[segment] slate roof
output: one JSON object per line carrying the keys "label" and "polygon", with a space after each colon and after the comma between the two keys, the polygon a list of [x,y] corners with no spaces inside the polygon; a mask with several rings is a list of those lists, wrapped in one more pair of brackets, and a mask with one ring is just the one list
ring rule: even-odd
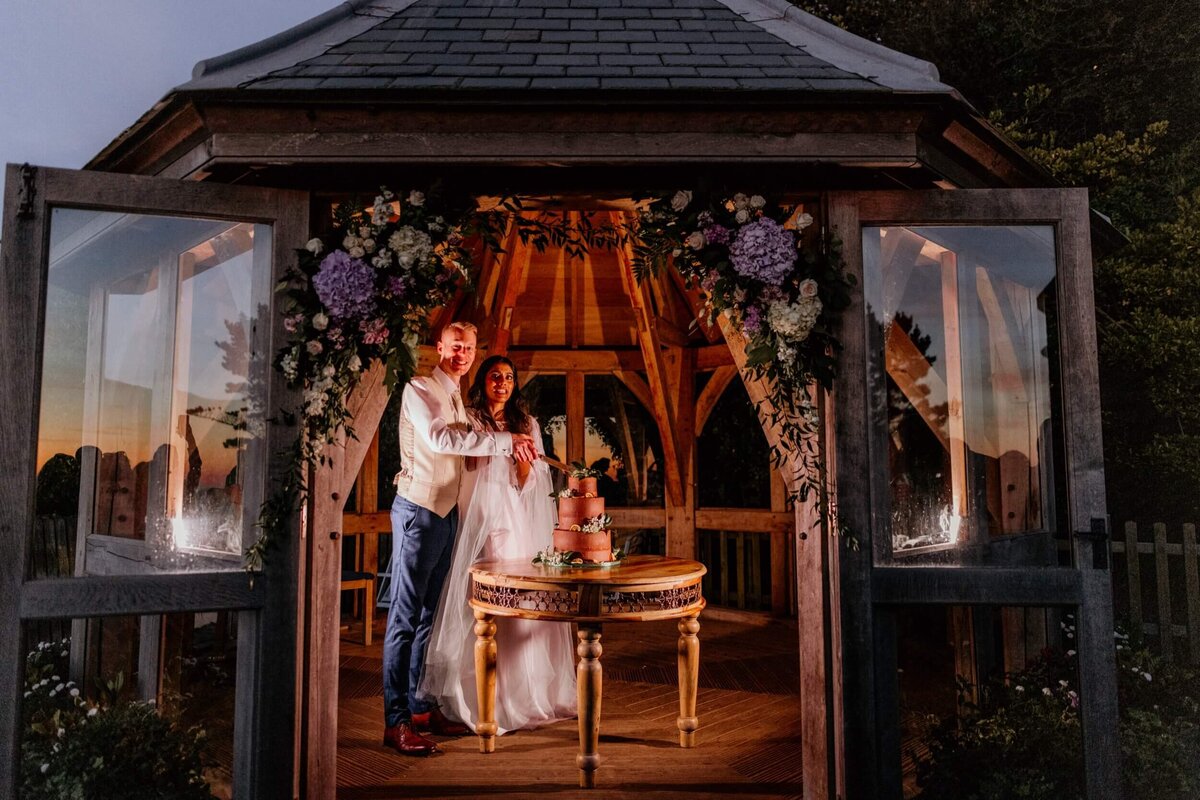
{"label": "slate roof", "polygon": [[858,38],[791,6],[786,0],[351,0],[317,18],[249,47],[197,64],[192,80],[176,91],[219,89],[303,91],[307,90],[761,90],[819,92],[953,91],[939,82],[933,66]]}

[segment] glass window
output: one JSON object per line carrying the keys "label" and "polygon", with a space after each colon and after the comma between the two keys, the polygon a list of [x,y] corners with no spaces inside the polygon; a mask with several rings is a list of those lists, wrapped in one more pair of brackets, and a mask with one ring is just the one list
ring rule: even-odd
{"label": "glass window", "polygon": [[922,227],[867,227],[863,231],[865,289],[880,334],[872,374],[877,403],[885,407],[892,555],[985,546],[994,536],[1055,529],[1055,443],[1052,382],[1056,365],[1055,316],[1055,242],[1052,226],[926,226]]}
{"label": "glass window", "polygon": [[601,471],[599,493],[608,499],[607,506],[651,506],[662,507],[664,494],[661,441],[657,426],[650,412],[620,380],[611,375],[587,375],[585,379],[585,462],[590,467]]}
{"label": "glass window", "polygon": [[270,226],[208,220],[159,217],[59,208],[52,212],[38,453],[38,515],[71,519],[87,541],[87,553],[73,555],[84,573],[241,568],[241,553],[255,535],[253,525],[263,492],[258,447],[263,425],[261,397],[268,370],[267,327],[256,324],[270,301]]}

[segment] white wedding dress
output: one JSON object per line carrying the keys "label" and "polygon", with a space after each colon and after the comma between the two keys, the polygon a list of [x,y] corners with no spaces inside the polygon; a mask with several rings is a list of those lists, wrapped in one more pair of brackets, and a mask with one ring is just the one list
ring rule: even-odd
{"label": "white wedding dress", "polygon": [[[513,459],[499,456],[474,459],[475,469],[466,469],[459,499],[460,520],[449,574],[435,616],[420,687],[423,695],[436,700],[445,715],[473,727],[479,719],[474,663],[474,618],[469,604],[469,567],[477,560],[531,559],[536,552],[550,547],[556,516],[549,467],[541,460],[534,462],[524,486],[517,489]],[[496,720],[500,732],[533,728],[576,716],[575,645],[570,624],[497,617],[497,667]],[[540,431],[535,420],[531,435],[542,452]]]}

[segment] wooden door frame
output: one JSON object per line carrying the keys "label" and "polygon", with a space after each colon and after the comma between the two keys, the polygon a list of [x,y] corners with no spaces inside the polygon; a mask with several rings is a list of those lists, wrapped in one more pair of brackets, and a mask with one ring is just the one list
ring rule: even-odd
{"label": "wooden door frame", "polygon": [[1086,786],[1088,800],[1114,800],[1121,795],[1110,577],[1107,567],[1095,569],[1089,532],[1106,524],[1087,190],[1081,189],[1000,189],[992,190],[838,192],[827,195],[830,230],[841,242],[846,268],[863,287],[862,230],[867,225],[956,224],[984,226],[1034,224],[1054,226],[1057,262],[1059,339],[1069,523],[1073,537],[1075,567],[909,567],[877,565],[875,543],[886,531],[886,461],[879,457],[871,422],[880,415],[868,391],[868,371],[876,341],[863,292],[856,291],[841,323],[842,367],[838,386],[836,482],[843,487],[865,487],[864,491],[845,491],[835,498],[840,525],[856,539],[857,547],[838,546],[842,675],[840,705],[845,716],[844,769],[847,798],[900,797],[896,667],[895,615],[897,606],[915,604],[1002,606],[1068,606],[1077,609]]}
{"label": "wooden door frame", "polygon": [[[19,769],[24,653],[20,652],[23,622],[40,619],[148,615],[181,612],[226,610],[238,612],[238,659],[234,737],[234,789],[237,796],[284,799],[295,795],[296,733],[296,627],[300,566],[298,516],[272,552],[265,569],[252,580],[242,571],[27,579],[28,533],[32,528],[36,483],[35,470],[41,394],[50,215],[55,206],[162,216],[167,215],[261,223],[272,226],[271,287],[295,261],[294,243],[303,241],[308,229],[308,196],[305,192],[189,182],[152,177],[9,165],[6,172],[0,278],[0,329],[0,373],[8,377],[0,393],[0,446],[13,468],[0,484],[0,594],[11,599],[0,611],[0,701],[0,756],[0,794],[15,796]],[[262,448],[267,465],[264,493],[281,478],[279,460],[265,457],[286,448],[295,431],[269,424]],[[296,406],[297,398],[279,373],[271,368],[263,406],[271,410]],[[261,318],[270,325],[265,359],[286,335],[271,291]],[[245,524],[254,525],[258,509],[245,509]]]}

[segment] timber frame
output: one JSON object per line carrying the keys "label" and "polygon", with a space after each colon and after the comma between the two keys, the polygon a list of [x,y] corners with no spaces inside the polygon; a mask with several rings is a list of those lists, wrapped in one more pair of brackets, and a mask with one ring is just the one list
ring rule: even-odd
{"label": "timber frame", "polygon": [[[824,460],[823,494],[791,509],[784,500],[797,465],[773,472],[769,510],[706,508],[696,496],[696,440],[731,381],[742,378],[769,443],[778,443],[765,388],[746,369],[745,341],[727,321],[693,327],[702,299],[673,274],[638,284],[626,253],[616,254],[631,338],[619,345],[588,346],[581,280],[571,269],[561,304],[565,341],[552,348],[522,345],[514,319],[521,282],[533,256],[510,236],[506,249],[517,256],[485,260],[476,299],[460,297],[431,321],[436,326],[461,315],[477,320],[487,353],[506,353],[523,374],[566,374],[567,417],[580,419],[567,436],[567,460],[583,458],[584,374],[612,375],[644,405],[663,437],[665,506],[611,510],[617,526],[665,528],[667,554],[694,558],[698,527],[771,532],[772,608],[786,612],[792,583],[800,635],[804,795],[809,800],[899,797],[894,621],[901,605],[1072,606],[1080,613],[1081,667],[1089,800],[1118,798],[1115,705],[1108,570],[1093,567],[1093,520],[1104,518],[1088,230],[1107,236],[1079,190],[1040,190],[1053,180],[953,93],[497,91],[185,90],[171,93],[88,164],[89,173],[36,169],[29,204],[18,168],[8,168],[4,219],[0,375],[40,375],[48,209],[54,204],[261,221],[274,225],[273,277],[278,277],[297,246],[321,231],[330,198],[441,179],[454,188],[569,199],[569,213],[622,214],[631,190],[673,188],[702,179],[779,194],[806,192],[822,225],[841,239],[846,266],[862,282],[861,228],[863,224],[1036,222],[1055,226],[1058,248],[1070,503],[1075,567],[1034,567],[1022,562],[964,568],[880,566],[874,546],[885,534],[879,494],[886,486],[866,372],[874,347],[861,294],[843,314],[841,375],[833,391],[813,393],[823,421],[817,443]],[[14,602],[0,618],[0,688],[10,701],[0,705],[0,794],[14,785],[18,742],[21,623],[30,619],[221,609],[239,610],[235,793],[253,798],[331,797],[335,794],[340,538],[364,533],[364,560],[375,558],[371,536],[391,529],[385,512],[377,511],[378,481],[358,480],[354,514],[344,508],[360,474],[377,474],[377,430],[388,400],[379,369],[368,372],[352,399],[357,437],[328,449],[329,461],[311,476],[309,504],[263,576],[251,583],[240,573],[25,580],[25,565],[33,502],[39,383],[6,382],[0,412],[0,447],[17,468],[0,487],[0,583]],[[272,409],[296,400],[274,372],[267,399]],[[271,349],[284,338],[281,315],[273,314]],[[713,374],[698,393],[692,376],[699,370]],[[427,346],[420,361],[427,370],[436,360]]]}

